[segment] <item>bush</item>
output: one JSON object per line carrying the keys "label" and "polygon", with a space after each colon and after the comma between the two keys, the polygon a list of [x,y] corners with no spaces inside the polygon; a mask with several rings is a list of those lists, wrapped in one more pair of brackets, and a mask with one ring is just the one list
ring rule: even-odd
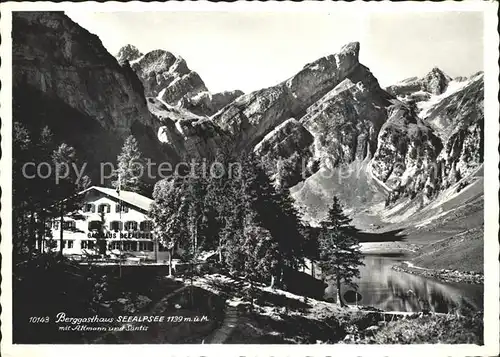
{"label": "bush", "polygon": [[470,316],[460,317],[452,315],[444,316],[425,316],[420,318],[408,320],[399,320],[388,324],[378,332],[375,336],[364,341],[366,343],[389,344],[439,343],[456,344],[483,344],[483,317],[481,312]]}

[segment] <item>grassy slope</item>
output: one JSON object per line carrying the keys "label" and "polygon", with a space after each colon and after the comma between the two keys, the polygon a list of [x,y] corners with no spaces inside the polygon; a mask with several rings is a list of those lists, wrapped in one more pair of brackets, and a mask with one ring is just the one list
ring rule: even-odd
{"label": "grassy slope", "polygon": [[378,216],[371,213],[369,207],[374,205],[383,203],[387,194],[383,187],[378,184],[367,172],[368,159],[363,161],[355,161],[346,166],[333,169],[329,169],[325,168],[311,176],[304,182],[296,186],[291,189],[292,195],[300,205],[306,207],[306,218],[315,222],[319,222],[325,215],[329,205],[332,203],[333,196],[336,195],[347,210],[347,212],[353,219],[353,224],[360,229],[367,229],[373,224],[383,224]]}
{"label": "grassy slope", "polygon": [[426,208],[410,219],[413,226],[401,232],[406,235],[406,241],[425,245],[418,252],[413,262],[418,266],[435,269],[455,269],[461,271],[468,271],[483,272],[483,263],[484,255],[483,246],[484,224],[484,199],[482,171],[480,170],[471,178],[466,178],[471,183],[457,194],[455,185],[451,187]]}
{"label": "grassy slope", "polygon": [[418,266],[434,269],[453,269],[461,271],[471,271],[483,273],[483,236],[484,230],[481,228],[475,228],[475,229],[458,234],[430,244],[424,247],[418,252],[418,256],[412,262]]}
{"label": "grassy slope", "polygon": [[[426,268],[449,269],[482,272],[483,252],[484,201],[483,176],[482,168],[478,169],[474,174],[462,180],[469,183],[461,191],[457,192],[458,183],[449,188],[432,201],[423,203],[423,198],[421,194],[412,200],[408,199],[399,201],[396,205],[384,209],[385,192],[383,187],[371,178],[365,162],[353,162],[347,170],[335,169],[330,179],[317,173],[308,179],[302,184],[295,187],[292,192],[298,203],[307,207],[307,215],[314,220],[320,219],[334,194],[339,197],[351,216],[356,227],[380,237],[382,241],[387,232],[397,232],[402,241],[380,245],[372,244],[366,248],[373,252],[380,248],[386,251],[401,250],[401,244],[409,243],[412,250],[416,245],[423,248],[416,253],[415,264]],[[350,169],[352,174],[347,174]]]}

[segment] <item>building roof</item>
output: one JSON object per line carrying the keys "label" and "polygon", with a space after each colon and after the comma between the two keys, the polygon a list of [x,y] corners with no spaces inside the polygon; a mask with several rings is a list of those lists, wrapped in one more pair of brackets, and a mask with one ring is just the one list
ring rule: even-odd
{"label": "building roof", "polygon": [[134,206],[140,208],[145,211],[149,211],[151,205],[153,200],[147,197],[132,191],[127,191],[121,190],[119,196],[115,189],[103,187],[96,186],[92,186],[79,193],[81,194],[85,193],[91,190],[95,190],[101,192],[118,200],[122,200],[122,201]]}

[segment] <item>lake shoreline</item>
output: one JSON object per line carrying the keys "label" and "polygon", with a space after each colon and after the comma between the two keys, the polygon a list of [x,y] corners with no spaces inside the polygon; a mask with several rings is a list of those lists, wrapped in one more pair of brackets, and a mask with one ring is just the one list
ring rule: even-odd
{"label": "lake shoreline", "polygon": [[[409,261],[405,261],[392,266],[393,270],[410,274],[439,280],[448,283],[460,283],[484,285],[484,274],[480,272],[470,271],[460,271],[456,269],[435,269],[416,266]],[[391,255],[404,256],[410,259],[414,258],[421,246],[420,245],[403,242],[367,242],[365,243],[360,243],[361,251],[364,255],[374,255],[387,256]]]}
{"label": "lake shoreline", "polygon": [[449,283],[462,283],[480,285],[484,285],[484,275],[481,273],[471,271],[467,272],[461,272],[457,270],[443,269],[438,270],[434,269],[429,269],[415,266],[410,263],[405,261],[399,264],[392,265],[393,270],[410,274],[421,276],[426,278],[430,278],[437,279],[444,282]]}

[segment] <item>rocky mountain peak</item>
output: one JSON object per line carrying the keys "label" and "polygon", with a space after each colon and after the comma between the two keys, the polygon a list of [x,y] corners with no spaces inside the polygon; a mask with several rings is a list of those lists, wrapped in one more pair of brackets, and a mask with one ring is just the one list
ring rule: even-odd
{"label": "rocky mountain peak", "polygon": [[434,67],[422,80],[421,83],[422,89],[430,93],[438,95],[443,93],[446,89],[448,85],[452,78],[446,74],[440,69],[438,67]]}
{"label": "rocky mountain peak", "polygon": [[138,48],[130,44],[127,44],[120,49],[116,57],[119,63],[122,64],[126,62],[124,61],[129,61],[129,62],[137,59],[143,55],[138,49]]}
{"label": "rocky mountain peak", "polygon": [[360,44],[359,42],[352,42],[347,44],[342,47],[339,53],[339,55],[353,56],[356,60],[359,58]]}
{"label": "rocky mountain peak", "polygon": [[175,105],[184,97],[193,95],[207,90],[203,81],[196,72],[191,71],[183,58],[163,49],[157,49],[138,57],[132,64],[132,68],[135,72],[143,84],[145,97],[159,97],[168,104]]}

